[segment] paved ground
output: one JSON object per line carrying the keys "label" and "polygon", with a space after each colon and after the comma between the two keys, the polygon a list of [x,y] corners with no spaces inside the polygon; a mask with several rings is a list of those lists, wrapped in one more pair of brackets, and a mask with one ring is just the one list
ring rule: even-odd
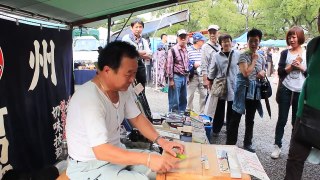
{"label": "paved ground", "polygon": [[[273,91],[274,93],[270,100],[272,115],[271,120],[268,116],[263,102],[265,114],[264,118],[260,118],[258,114],[256,114],[255,121],[254,134],[254,138],[253,142],[256,148],[257,154],[261,162],[264,167],[266,172],[271,180],[279,180],[284,179],[285,172],[285,168],[288,152],[292,126],[291,125],[291,110],[289,113],[289,120],[285,128],[285,132],[283,140],[283,144],[282,153],[280,158],[276,160],[271,159],[270,155],[273,149],[274,137],[274,133],[277,120],[278,112],[278,106],[275,100],[275,95],[277,84],[276,85],[277,79],[270,78],[270,81],[273,87]],[[165,113],[168,111],[168,98],[167,94],[156,90],[152,88],[147,87],[146,90],[147,98],[152,112],[156,112]],[[320,166],[306,163],[304,170],[303,179],[306,180],[320,180]],[[244,119],[242,119],[239,130],[238,146],[242,148],[242,143],[244,135]],[[224,144],[226,139],[225,128],[224,126],[222,130],[219,137],[214,140],[214,144]],[[198,100],[199,96],[196,92],[194,103],[195,111],[199,111]]]}

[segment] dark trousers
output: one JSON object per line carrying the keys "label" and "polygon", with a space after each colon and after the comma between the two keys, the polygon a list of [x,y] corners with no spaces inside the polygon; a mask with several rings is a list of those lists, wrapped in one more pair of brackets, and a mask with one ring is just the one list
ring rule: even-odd
{"label": "dark trousers", "polygon": [[279,109],[278,119],[275,132],[275,144],[279,146],[281,149],[282,145],[282,140],[284,133],[284,129],[286,125],[288,119],[288,115],[290,107],[291,105],[292,107],[292,118],[291,123],[293,127],[295,123],[297,110],[299,95],[301,94],[297,92],[293,92],[287,88],[283,85],[281,85],[279,91],[279,99],[278,103]]}
{"label": "dark trousers", "polygon": [[[225,106],[226,100],[218,100],[217,107],[216,109],[214,118],[212,126],[212,132],[214,133],[218,133],[220,132],[224,122],[225,114]],[[232,107],[233,101],[228,101],[227,104],[226,125],[228,131],[228,125],[230,121],[232,114]]]}
{"label": "dark trousers", "polygon": [[[285,180],[300,180],[302,176],[305,160],[306,160],[311,150],[312,146],[297,140],[294,135],[296,133],[293,133],[291,138],[289,152],[286,167],[286,173]],[[296,128],[300,121],[300,119],[297,119],[295,123],[295,126]]]}
{"label": "dark trousers", "polygon": [[[253,132],[254,122],[255,113],[259,102],[259,100],[249,100],[247,99],[245,103],[246,108],[245,119],[245,129],[244,146],[250,146],[252,143]],[[236,113],[238,112],[233,111],[232,116],[230,120],[229,125],[227,132],[227,139],[226,144],[229,145],[234,145],[237,143],[238,133],[239,124],[241,119],[242,114]]]}
{"label": "dark trousers", "polygon": [[143,87],[145,87],[146,79],[146,68],[142,60],[139,59],[138,62],[138,67],[136,75],[136,80],[137,82],[142,84]]}

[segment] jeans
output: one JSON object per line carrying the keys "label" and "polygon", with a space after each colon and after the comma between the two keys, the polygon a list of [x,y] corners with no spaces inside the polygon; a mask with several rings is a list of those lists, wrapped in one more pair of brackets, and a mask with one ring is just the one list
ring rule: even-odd
{"label": "jeans", "polygon": [[[245,132],[244,143],[243,141],[244,146],[248,146],[252,145],[253,132],[254,122],[255,113],[260,102],[259,100],[251,100],[247,99],[245,102],[245,110],[246,108],[245,117]],[[229,126],[227,132],[227,139],[226,144],[229,145],[234,145],[237,143],[238,133],[239,124],[241,119],[242,114],[238,113],[235,111],[233,111],[232,118],[230,119]]]}
{"label": "jeans", "polygon": [[[306,160],[312,148],[312,146],[297,140],[294,135],[294,133],[293,133],[291,138],[289,152],[286,167],[286,171],[285,180],[301,180],[302,175],[304,167],[305,160]],[[295,123],[295,127],[297,127],[300,123],[298,118]]]}
{"label": "jeans", "polygon": [[[133,165],[131,166],[114,164],[104,161],[97,160],[93,160],[84,162],[77,161],[69,158],[68,163],[68,167],[66,172],[68,177],[72,180],[95,180],[114,179],[125,180],[129,179],[138,180],[148,180],[149,178],[154,179],[156,175],[147,167],[142,165]],[[146,150],[130,149],[129,151],[139,152],[150,153],[150,152]]]}
{"label": "jeans", "polygon": [[293,127],[294,125],[297,111],[298,101],[300,93],[296,92],[293,92],[287,88],[283,85],[281,85],[279,91],[279,103],[278,101],[279,110],[278,119],[275,132],[275,144],[279,146],[281,149],[282,145],[282,140],[284,133],[284,128],[286,125],[288,119],[288,115],[291,104],[292,106],[292,118],[291,123]]}
{"label": "jeans", "polygon": [[[217,107],[215,113],[214,120],[213,118],[212,131],[214,133],[218,133],[220,132],[224,122],[225,114],[225,106],[226,100],[220,99],[222,100],[218,100]],[[228,128],[233,111],[232,108],[233,101],[227,101],[227,107],[226,124],[227,130],[228,132]]]}
{"label": "jeans", "polygon": [[169,107],[169,112],[174,111],[179,112],[183,112],[186,110],[187,102],[187,81],[186,77],[182,75],[174,74],[174,79],[173,77],[174,83],[174,87],[169,87],[168,93]]}

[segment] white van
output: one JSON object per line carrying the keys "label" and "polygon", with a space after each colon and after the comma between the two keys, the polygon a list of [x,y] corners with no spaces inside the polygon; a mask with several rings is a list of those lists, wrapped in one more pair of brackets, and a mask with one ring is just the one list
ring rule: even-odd
{"label": "white van", "polygon": [[93,64],[95,62],[97,62],[99,53],[98,52],[98,48],[100,45],[100,43],[95,37],[91,36],[82,36],[80,37],[76,37],[73,42],[73,58],[74,66],[76,69],[79,65],[84,66],[89,66]]}

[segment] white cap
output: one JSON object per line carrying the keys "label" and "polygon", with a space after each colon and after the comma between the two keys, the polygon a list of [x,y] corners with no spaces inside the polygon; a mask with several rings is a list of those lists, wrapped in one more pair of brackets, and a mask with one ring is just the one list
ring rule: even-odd
{"label": "white cap", "polygon": [[208,31],[211,29],[217,30],[217,31],[221,28],[217,25],[211,25],[208,27]]}
{"label": "white cap", "polygon": [[185,29],[181,29],[177,32],[177,36],[184,34],[187,34],[187,31]]}

